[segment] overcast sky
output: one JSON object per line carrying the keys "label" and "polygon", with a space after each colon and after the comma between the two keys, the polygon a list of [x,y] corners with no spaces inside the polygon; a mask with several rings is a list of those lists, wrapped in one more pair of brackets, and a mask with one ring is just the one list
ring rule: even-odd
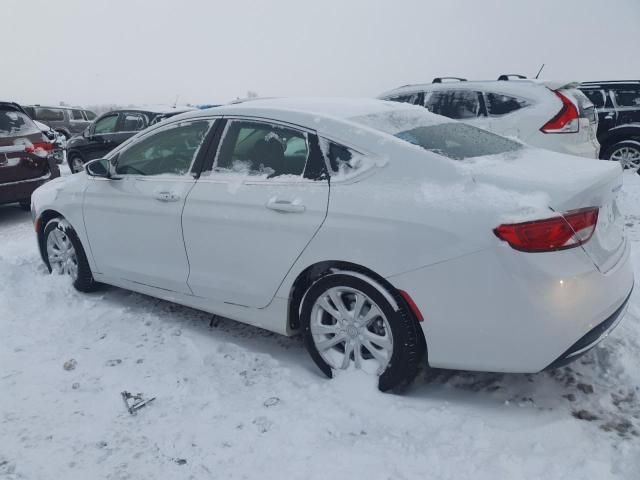
{"label": "overcast sky", "polygon": [[253,90],[264,96],[373,96],[399,85],[431,80],[435,76],[451,75],[479,79],[495,79],[500,72],[534,75],[543,62],[547,64],[541,78],[587,80],[640,78],[640,0],[457,0],[437,1],[415,0],[278,0],[262,1],[148,0],[1,0],[0,98],[26,103],[119,104],[173,103],[177,95],[180,103],[222,103]]}

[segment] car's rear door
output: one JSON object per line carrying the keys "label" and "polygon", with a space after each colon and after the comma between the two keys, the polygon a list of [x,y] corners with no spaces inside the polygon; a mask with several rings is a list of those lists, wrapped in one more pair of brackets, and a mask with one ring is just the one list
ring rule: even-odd
{"label": "car's rear door", "polygon": [[640,122],[640,85],[630,84],[632,85],[620,86],[616,86],[612,91],[617,109],[617,125],[623,125],[631,123],[636,123]]}
{"label": "car's rear door", "polygon": [[188,197],[183,214],[182,226],[191,269],[188,283],[194,294],[216,301],[254,307],[263,307],[269,304],[288,271],[319,229],[326,217],[329,195],[329,183],[324,171],[324,162],[315,133],[300,127],[267,120],[235,118],[227,120],[213,170],[201,175]]}
{"label": "car's rear door", "polygon": [[190,293],[187,283],[189,268],[182,235],[181,216],[185,200],[195,181],[192,167],[201,154],[201,149],[214,120],[197,119],[169,124],[144,135],[117,153],[112,160],[115,165],[115,176],[110,179],[90,178],[84,197],[84,218],[91,251],[99,273],[118,279],[122,279],[166,290],[184,293]]}

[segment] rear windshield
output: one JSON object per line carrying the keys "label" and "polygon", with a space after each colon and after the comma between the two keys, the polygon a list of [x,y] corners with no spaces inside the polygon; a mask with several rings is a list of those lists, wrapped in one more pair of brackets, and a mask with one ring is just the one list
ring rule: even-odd
{"label": "rear windshield", "polygon": [[522,144],[472,126],[458,122],[433,123],[438,117],[430,115],[420,118],[412,112],[409,118],[398,118],[399,112],[386,113],[383,115],[389,116],[389,121],[383,121],[381,114],[377,114],[358,117],[351,119],[357,122],[392,135],[407,142],[421,147],[426,150],[457,160],[482,156],[501,154],[518,150],[522,148]]}
{"label": "rear windshield", "polygon": [[0,137],[8,137],[28,135],[39,132],[38,128],[30,118],[21,112],[14,110],[0,109]]}

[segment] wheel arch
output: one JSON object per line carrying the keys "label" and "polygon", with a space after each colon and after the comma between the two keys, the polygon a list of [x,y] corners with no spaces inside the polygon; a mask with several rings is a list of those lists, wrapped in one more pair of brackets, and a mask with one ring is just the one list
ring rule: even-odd
{"label": "wheel arch", "polygon": [[[291,287],[288,300],[287,325],[290,330],[297,330],[300,326],[300,307],[305,294],[314,282],[329,273],[336,270],[357,275],[364,280],[369,282],[373,287],[378,289],[389,301],[392,306],[400,306],[408,312],[418,325],[418,320],[411,307],[404,298],[398,289],[382,276],[367,267],[351,262],[339,260],[328,260],[315,263],[307,267],[298,274]],[[424,335],[422,328],[418,328],[424,340]]]}

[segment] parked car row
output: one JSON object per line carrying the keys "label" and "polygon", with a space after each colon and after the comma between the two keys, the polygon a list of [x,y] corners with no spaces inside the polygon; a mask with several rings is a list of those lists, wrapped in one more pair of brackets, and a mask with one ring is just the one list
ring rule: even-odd
{"label": "parked car row", "polygon": [[[376,376],[380,390],[396,389],[411,381],[420,366],[501,372],[536,372],[574,360],[604,339],[623,317],[634,282],[617,196],[623,184],[620,165],[595,160],[594,112],[584,96],[565,83],[552,90],[532,82],[502,81],[494,92],[492,84],[464,82],[450,100],[434,100],[449,88],[401,90],[388,97],[418,96],[405,103],[363,99],[260,99],[179,115],[143,129],[85,167],[85,172],[49,182],[33,193],[32,210],[42,259],[50,271],[69,275],[78,291],[89,291],[104,282],[289,335],[301,332],[312,360],[330,378],[335,370],[356,367]],[[484,111],[488,121],[531,111],[547,132],[529,136],[549,146],[567,152],[589,153],[590,159],[524,146],[521,142],[426,111],[425,105],[474,119]],[[134,112],[103,115],[88,131],[87,139],[106,134],[100,122],[107,122],[114,136]],[[526,136],[535,122],[523,118],[517,135]],[[135,128],[154,121],[142,113],[135,120]]]}
{"label": "parked car row", "polygon": [[85,163],[91,160],[104,157],[110,151],[132,136],[150,126],[174,115],[195,109],[191,107],[160,106],[148,107],[130,108],[111,111],[100,116],[93,122],[85,127],[80,134],[73,137],[67,143],[67,160],[72,173],[82,172]]}
{"label": "parked car row", "polygon": [[31,105],[33,106],[22,106],[32,119],[43,123],[64,136],[67,140],[73,136],[82,132],[87,126],[92,121],[96,118],[96,114],[88,110],[72,107]]}

